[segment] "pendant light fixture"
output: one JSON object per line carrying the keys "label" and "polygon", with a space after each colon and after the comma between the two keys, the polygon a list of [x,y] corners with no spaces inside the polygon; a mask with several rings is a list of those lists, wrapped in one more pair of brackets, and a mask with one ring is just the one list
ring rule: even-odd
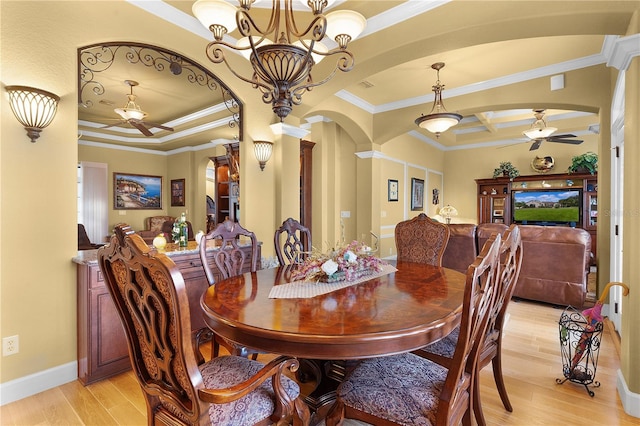
{"label": "pendant light fixture", "polygon": [[[348,10],[338,10],[325,15],[322,10],[335,0],[298,0],[311,9],[310,24],[299,25],[294,18],[292,0],[284,0],[281,8],[281,0],[272,0],[271,17],[262,27],[251,11],[251,6],[260,0],[238,0],[239,7],[235,7],[223,0],[197,0],[192,7],[193,13],[203,25],[213,33],[214,39],[206,48],[206,54],[213,63],[224,63],[235,76],[261,91],[263,102],[271,104],[274,112],[282,120],[291,112],[293,105],[301,105],[303,93],[329,81],[337,70],[348,72],[354,67],[353,53],[347,50],[348,43],[362,33],[367,20],[359,13]],[[232,68],[225,55],[229,50],[241,53],[248,59],[253,70],[252,77],[243,76]],[[314,81],[311,75],[312,69],[321,59],[336,54],[336,64],[322,80]],[[241,37],[234,45],[222,39],[237,29]],[[338,46],[330,51],[323,42],[325,35],[336,42]],[[304,15],[296,13],[296,18]]]}
{"label": "pendant light fixture", "polygon": [[445,85],[440,82],[439,76],[439,72],[446,64],[442,62],[437,62],[432,65],[431,68],[437,71],[437,82],[431,87],[435,93],[434,103],[431,112],[427,115],[422,115],[415,120],[415,122],[419,127],[423,128],[436,135],[437,138],[451,127],[459,123],[462,118],[460,114],[447,112],[442,101],[442,92],[444,89]]}
{"label": "pendant light fixture", "polygon": [[535,119],[530,129],[523,131],[523,135],[533,140],[541,138],[546,138],[550,136],[557,131],[557,128],[547,126],[546,122],[543,117],[544,117],[545,111],[544,109],[540,109],[536,110],[533,110]]}

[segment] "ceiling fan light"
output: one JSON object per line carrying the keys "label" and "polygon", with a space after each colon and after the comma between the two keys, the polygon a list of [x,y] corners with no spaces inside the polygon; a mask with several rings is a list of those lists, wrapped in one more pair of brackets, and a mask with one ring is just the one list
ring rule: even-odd
{"label": "ceiling fan light", "polygon": [[552,134],[558,130],[554,127],[541,127],[543,128],[537,127],[539,128],[534,128],[524,131],[522,134],[530,139],[536,139],[549,137]]}
{"label": "ceiling fan light", "polygon": [[138,120],[142,120],[147,114],[143,111],[139,109],[134,108],[130,108],[124,107],[126,108],[117,108],[113,110],[125,120],[133,119]]}
{"label": "ceiling fan light", "polygon": [[[237,28],[236,15],[236,7],[222,0],[197,0],[192,7],[192,11],[194,15],[202,24],[205,28],[209,29],[213,32],[216,39],[221,39],[225,32],[229,33],[233,31]],[[216,27],[225,29],[220,33],[216,33]]]}
{"label": "ceiling fan light", "polygon": [[363,31],[366,25],[366,18],[358,12],[347,10],[339,10],[326,14],[327,24],[326,35],[337,42],[342,49],[346,48],[348,42],[356,39]]}

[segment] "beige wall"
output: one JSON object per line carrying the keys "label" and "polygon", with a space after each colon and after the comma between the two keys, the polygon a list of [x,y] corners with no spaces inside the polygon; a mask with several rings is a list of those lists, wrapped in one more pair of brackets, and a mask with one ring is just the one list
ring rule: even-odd
{"label": "beige wall", "polygon": [[[87,11],[76,2],[1,2],[1,70],[2,85],[21,84],[43,88],[62,96],[57,117],[35,144],[30,143],[3,100],[0,110],[0,327],[1,336],[20,335],[20,354],[1,358],[0,382],[3,383],[70,363],[76,360],[76,269],[70,259],[76,254],[76,167],[79,160],[109,163],[109,176],[114,171],[145,173],[164,176],[166,185],[173,178],[186,178],[188,211],[197,229],[204,228],[205,172],[208,157],[220,154],[218,147],[169,156],[161,156],[77,146],[77,92],[76,48],[100,41],[120,40],[125,29],[129,40],[153,44],[161,40],[161,22],[127,3],[116,9],[107,2],[91,2],[91,15],[102,19],[89,29],[76,23],[85,21]],[[430,203],[434,183],[442,173],[444,183],[439,200],[453,205],[460,211],[459,221],[475,221],[475,178],[488,177],[503,158],[514,162],[524,174],[533,155],[525,147],[487,148],[468,151],[441,151],[404,133],[390,138],[377,145],[372,142],[372,120],[359,109],[350,119],[345,114],[333,113],[334,122],[314,123],[308,140],[318,143],[314,149],[314,246],[335,240],[340,234],[339,212],[350,211],[352,217],[345,224],[345,238],[358,238],[370,229],[381,233],[381,255],[393,252],[392,236],[395,223],[419,214],[408,208],[411,177],[425,178],[425,207],[430,215],[436,210]],[[263,138],[271,117],[250,86],[234,80],[222,66],[215,70],[246,103],[245,143],[241,144],[241,222],[263,241],[264,255],[270,255],[273,230],[291,211],[289,197],[278,197],[278,192],[296,193],[299,184],[279,177],[293,175],[300,164],[284,154],[277,157],[261,172],[253,156],[251,140]],[[606,117],[609,113],[611,71],[604,66],[573,73],[565,93],[550,93],[539,89],[547,80],[522,84],[520,97],[497,92],[489,100],[496,105],[519,104],[536,92],[536,103],[550,102],[549,107],[586,106]],[[623,370],[633,392],[640,392],[639,341],[627,337],[639,324],[637,314],[625,316]],[[537,152],[556,157],[556,171],[565,170],[571,155],[605,146],[604,159],[608,158],[608,121],[603,119],[601,137],[587,135],[585,144],[574,148],[555,144]],[[205,65],[203,40],[185,33],[170,43],[172,47]],[[637,85],[628,84],[628,141],[638,139],[638,112]],[[109,226],[125,218],[135,227],[141,227],[145,217],[155,214],[151,211],[127,211],[125,216],[110,210]],[[632,266],[637,249],[629,238],[625,256],[625,278],[637,283],[640,273]],[[386,191],[388,178],[399,180],[399,202],[387,202]],[[639,201],[635,191],[627,191],[624,205],[633,206]],[[470,96],[468,105],[486,106],[488,98]],[[166,193],[163,211],[176,216],[183,208],[171,208]],[[34,28],[51,30],[55,26],[57,37],[41,37]],[[379,157],[358,158],[355,153],[377,151]],[[637,182],[638,174],[629,166],[629,182]],[[446,102],[450,110],[456,110],[461,99]],[[630,76],[638,80],[638,67],[636,58]],[[608,254],[608,239],[598,238],[604,252]],[[342,100],[336,100],[336,111],[347,110]],[[600,188],[610,188],[602,174]],[[629,150],[629,158],[637,158],[635,151]],[[608,259],[600,254],[605,269]]]}

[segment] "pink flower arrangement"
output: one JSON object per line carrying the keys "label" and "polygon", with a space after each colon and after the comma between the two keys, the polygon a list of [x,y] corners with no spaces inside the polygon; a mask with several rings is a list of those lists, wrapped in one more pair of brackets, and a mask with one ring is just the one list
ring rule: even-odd
{"label": "pink flower arrangement", "polygon": [[292,279],[296,280],[330,282],[347,280],[348,281],[354,280],[362,276],[375,272],[379,272],[384,264],[382,260],[372,255],[372,249],[365,244],[355,240],[345,246],[333,249],[326,253],[316,252],[312,253],[292,274]]}

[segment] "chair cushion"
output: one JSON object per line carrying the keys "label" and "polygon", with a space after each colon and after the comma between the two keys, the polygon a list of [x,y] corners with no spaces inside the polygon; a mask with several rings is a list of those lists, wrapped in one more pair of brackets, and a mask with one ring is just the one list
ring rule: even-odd
{"label": "chair cushion", "polygon": [[[235,401],[224,404],[210,404],[209,414],[213,425],[236,425],[255,424],[269,417],[273,412],[275,407],[273,390],[270,378],[253,392]],[[199,368],[202,375],[205,388],[214,389],[230,387],[250,378],[255,375],[264,366],[262,363],[238,356],[223,356],[214,358],[209,362],[202,364]],[[282,382],[284,390],[293,401],[299,396],[300,390],[299,385],[289,378],[283,377]]]}
{"label": "chair cushion", "polygon": [[458,340],[460,328],[458,326],[448,335],[436,342],[422,348],[420,349],[427,352],[438,355],[448,358],[453,358],[456,347]]}
{"label": "chair cushion", "polygon": [[345,405],[366,413],[404,425],[435,425],[437,408],[448,370],[428,360],[412,354],[404,354],[363,360],[339,387],[337,391],[339,397]]}

